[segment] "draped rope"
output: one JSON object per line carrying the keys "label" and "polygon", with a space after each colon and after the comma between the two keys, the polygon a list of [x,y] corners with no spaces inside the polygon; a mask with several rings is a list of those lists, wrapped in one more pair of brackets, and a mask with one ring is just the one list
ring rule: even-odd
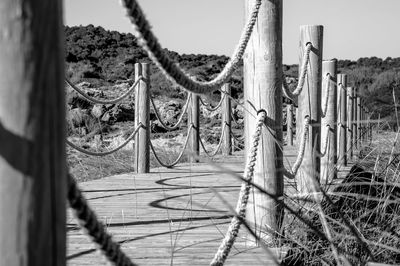
{"label": "draped rope", "polygon": [[174,62],[170,58],[162,48],[156,37],[151,30],[151,28],[139,4],[136,0],[122,0],[123,5],[127,11],[127,15],[134,26],[135,34],[138,40],[139,45],[146,51],[151,59],[169,79],[187,90],[196,93],[204,93],[219,89],[223,83],[227,82],[234,71],[240,63],[257,19],[262,0],[256,0],[250,16],[242,32],[238,45],[230,59],[220,74],[213,80],[206,82],[197,81],[193,79],[181,68]]}
{"label": "draped rope", "polygon": [[[290,175],[291,173],[292,178],[294,178],[298,171],[304,158],[306,142],[307,139],[309,134],[310,117],[308,115],[305,117],[304,124],[303,135],[301,139],[298,156],[297,157],[295,162],[292,167],[291,171]],[[291,176],[286,176],[289,177]]]}
{"label": "draped rope", "polygon": [[208,157],[213,157],[217,154],[220,149],[222,145],[222,142],[224,138],[225,134],[225,128],[227,125],[228,124],[224,124],[221,130],[222,130],[220,139],[216,149],[214,151],[210,152],[205,148],[205,145],[201,138],[199,138],[200,145],[201,145],[203,150]]}
{"label": "draped rope", "polygon": [[109,100],[101,100],[90,96],[86,94],[87,93],[75,85],[69,80],[66,77],[65,81],[69,86],[71,88],[77,92],[86,99],[93,103],[106,105],[107,104],[115,104],[120,102],[130,94],[132,93],[132,92],[141,80],[145,80],[144,79],[141,75],[139,77],[131,87],[119,97]]}
{"label": "draped rope", "polygon": [[257,114],[256,126],[255,131],[252,137],[252,145],[250,151],[247,158],[246,166],[244,174],[244,180],[242,183],[240,192],[236,208],[236,212],[234,217],[232,219],[225,237],[221,243],[218,250],[215,255],[210,265],[215,266],[223,265],[235,241],[242,223],[241,221],[245,219],[246,209],[247,204],[249,196],[251,185],[251,181],[254,175],[254,168],[257,156],[258,145],[260,140],[261,130],[265,120],[266,112],[263,110]]}
{"label": "draped rope", "polygon": [[185,140],[183,147],[180,153],[176,159],[171,163],[170,164],[162,162],[155,150],[155,149],[151,141],[150,142],[150,147],[153,153],[155,158],[160,165],[167,168],[171,168],[178,164],[182,157],[187,147],[189,138],[191,133],[193,129],[193,125],[192,124],[189,128],[188,133]]}
{"label": "draped rope", "polygon": [[326,125],[327,129],[326,139],[325,140],[325,144],[323,152],[322,151],[319,155],[320,157],[324,157],[327,154],[328,148],[330,141],[331,134],[330,133],[331,128],[330,125]]}
{"label": "draped rope", "polygon": [[215,107],[211,107],[211,105],[210,104],[206,104],[200,96],[200,103],[204,106],[205,106],[206,109],[211,112],[215,111],[220,108],[226,96],[226,94],[223,94],[219,102]]}
{"label": "draped rope", "polygon": [[189,105],[191,97],[191,94],[189,94],[186,101],[181,113],[176,123],[172,126],[168,126],[162,119],[158,109],[156,106],[152,97],[150,97],[150,101],[152,105],[154,111],[156,115],[157,120],[158,120],[163,128],[169,131],[171,131],[177,129],[183,120],[184,115],[185,115]]}
{"label": "draped rope", "polygon": [[87,236],[96,244],[96,248],[111,262],[115,265],[122,266],[136,266],[121,249],[119,244],[113,241],[111,235],[107,233],[105,226],[99,221],[95,213],[88,204],[72,175],[68,173],[68,191],[67,196],[69,204],[73,211],[74,215],[78,221],[79,225]]}
{"label": "draped rope", "polygon": [[309,57],[312,48],[312,44],[310,42],[306,44],[306,48],[303,55],[302,65],[300,69],[299,79],[298,84],[296,88],[293,92],[290,91],[286,82],[285,77],[283,77],[283,87],[282,85],[283,92],[286,98],[288,98],[292,100],[294,100],[295,96],[299,95],[301,92],[303,88],[305,80],[307,73],[307,67],[309,62],[310,56]]}
{"label": "draped rope", "polygon": [[322,110],[321,118],[325,118],[328,108],[328,104],[330,91],[331,77],[332,76],[328,73],[325,78],[326,80],[326,87],[325,92],[326,90],[326,95],[324,107]]}
{"label": "draped rope", "polygon": [[78,146],[67,139],[66,138],[66,143],[71,147],[78,151],[87,155],[94,156],[104,156],[109,155],[121,149],[129,143],[135,136],[138,132],[140,128],[144,127],[142,123],[139,123],[138,127],[134,130],[126,140],[119,146],[111,150],[103,152],[95,152],[87,150]]}

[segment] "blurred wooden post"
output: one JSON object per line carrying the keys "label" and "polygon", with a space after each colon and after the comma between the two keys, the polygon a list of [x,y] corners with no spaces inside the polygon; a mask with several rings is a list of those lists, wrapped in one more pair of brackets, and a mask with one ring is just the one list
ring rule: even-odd
{"label": "blurred wooden post", "polygon": [[[267,114],[265,121],[267,129],[263,127],[261,131],[261,139],[258,146],[258,154],[254,169],[254,182],[270,193],[278,197],[283,196],[283,155],[279,145],[283,142],[282,125],[282,79],[283,75],[282,62],[282,0],[262,1],[257,21],[243,59],[244,69],[244,97],[246,110],[251,110],[251,114],[245,111],[245,143],[246,155],[252,146],[252,136],[255,130],[256,124],[255,118],[257,114],[254,109],[259,110],[264,109]],[[255,189],[251,193],[247,210],[247,221],[261,239],[268,241],[277,236],[283,217],[283,206],[265,194]],[[249,16],[256,0],[246,0],[245,5],[245,17]]]}
{"label": "blurred wooden post", "polygon": [[328,100],[326,113],[324,118],[322,118],[321,137],[321,147],[324,148],[326,144],[326,141],[328,141],[327,151],[324,157],[321,158],[321,183],[329,183],[332,179],[336,179],[337,173],[336,174],[337,152],[337,109],[336,105],[337,101],[337,90],[336,86],[337,78],[337,60],[327,60],[322,62],[322,100],[323,98],[322,108],[325,108],[326,95],[328,94]]}
{"label": "blurred wooden post", "polygon": [[64,45],[63,9],[61,0],[26,1],[3,0],[0,4],[1,15],[0,20],[1,29],[0,40],[0,184],[0,265],[51,266],[59,266],[66,265],[66,196],[67,192],[65,136]]}
{"label": "blurred wooden post", "polygon": [[356,102],[357,100],[357,116],[356,120],[357,126],[357,139],[356,146],[359,150],[361,147],[361,113],[361,99],[357,94]]}
{"label": "blurred wooden post", "polygon": [[293,110],[293,103],[289,103],[291,104],[287,104],[287,120],[286,118],[287,124],[287,143],[289,146],[293,146]]}
{"label": "blurred wooden post", "polygon": [[347,130],[346,128],[347,124],[347,114],[346,110],[347,106],[347,74],[338,74],[338,82],[337,80],[338,88],[338,96],[339,100],[338,111],[339,112],[338,117],[339,121],[338,123],[339,127],[338,140],[338,163],[347,166],[347,156],[346,152]]}
{"label": "blurred wooden post", "polygon": [[224,128],[223,137],[222,151],[223,155],[231,155],[232,153],[231,131],[231,101],[230,97],[231,93],[231,88],[229,83],[225,83],[222,88],[222,92],[225,94],[220,97],[224,97],[222,107],[222,128]]}
{"label": "blurred wooden post", "polygon": [[150,65],[147,63],[135,63],[135,77],[136,81],[141,75],[144,80],[140,81],[135,90],[135,129],[141,124],[143,127],[139,129],[139,130],[135,137],[135,171],[138,173],[149,173],[150,169],[150,152],[149,148],[150,136],[150,79]]}
{"label": "blurred wooden post", "polygon": [[321,102],[322,62],[323,40],[323,26],[319,25],[308,25],[300,27],[300,59],[299,66],[302,66],[303,56],[307,43],[312,43],[309,62],[307,66],[307,75],[304,84],[303,89],[298,97],[298,116],[296,119],[296,137],[299,141],[302,138],[304,129],[304,120],[307,115],[311,120],[309,135],[306,145],[303,161],[299,169],[297,176],[299,191],[305,193],[319,191],[318,186],[314,183],[320,181],[320,160],[321,124]]}
{"label": "blurred wooden post", "polygon": [[352,100],[353,104],[353,108],[352,127],[352,133],[353,141],[352,139],[353,154],[354,156],[354,149],[357,149],[357,97],[358,89],[356,88],[354,88],[353,93],[353,98]]}
{"label": "blurred wooden post", "polygon": [[200,126],[200,99],[198,94],[192,93],[191,96],[191,100],[190,104],[188,108],[188,126],[192,125],[193,126],[190,138],[189,139],[189,145],[190,149],[189,161],[193,163],[195,163],[199,162],[200,148],[199,142],[200,136],[200,130],[199,132]]}
{"label": "blurred wooden post", "polygon": [[346,145],[347,145],[346,149],[348,157],[348,160],[352,160],[353,156],[353,142],[352,144],[353,138],[353,131],[352,127],[353,121],[353,113],[354,109],[353,104],[354,88],[352,87],[347,87],[347,141]]}

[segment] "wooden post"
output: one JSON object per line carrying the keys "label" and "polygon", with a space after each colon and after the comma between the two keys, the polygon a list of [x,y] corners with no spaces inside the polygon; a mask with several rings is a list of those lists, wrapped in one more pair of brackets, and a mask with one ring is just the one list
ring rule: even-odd
{"label": "wooden post", "polygon": [[307,115],[311,118],[311,122],[308,139],[305,150],[303,161],[299,169],[297,176],[299,191],[305,193],[318,191],[318,186],[314,183],[320,180],[320,161],[321,123],[321,102],[322,62],[323,40],[323,26],[320,25],[314,26],[307,25],[300,28],[300,66],[302,65],[303,55],[308,43],[312,43],[312,48],[308,65],[307,76],[304,83],[303,89],[298,97],[298,116],[296,119],[296,140],[302,139],[304,128],[304,119]]}
{"label": "wooden post", "polygon": [[346,110],[347,106],[347,74],[338,74],[338,82],[337,80],[338,88],[338,95],[339,99],[338,112],[339,112],[338,116],[339,120],[338,125],[339,125],[338,142],[338,163],[347,166],[347,156],[346,152],[347,130],[346,128],[347,124],[347,114]]}
{"label": "wooden post", "polygon": [[356,146],[359,150],[361,147],[361,113],[361,99],[357,94],[356,102],[357,100],[357,117],[356,121],[357,125],[357,142]]}
{"label": "wooden post", "polygon": [[353,131],[352,127],[353,121],[353,113],[354,109],[353,104],[354,88],[352,87],[347,87],[347,141],[346,145],[347,145],[346,149],[348,157],[347,160],[352,160],[353,156]]}
{"label": "wooden post", "polygon": [[354,156],[354,149],[357,149],[357,111],[357,97],[358,89],[356,88],[354,88],[353,93],[353,100],[352,98],[353,106],[353,110],[352,125],[353,141],[352,139],[353,154]]}
{"label": "wooden post", "polygon": [[67,191],[65,137],[64,58],[64,28],[62,22],[62,0],[24,1],[5,0],[0,2],[1,15],[0,20],[1,29],[0,40],[0,184],[0,265],[57,266],[66,265],[66,195]]}
{"label": "wooden post", "polygon": [[150,155],[149,151],[150,133],[150,83],[150,65],[147,63],[136,63],[135,66],[135,77],[136,81],[141,75],[144,80],[140,81],[135,90],[135,128],[142,124],[143,126],[138,132],[135,137],[135,171],[138,173],[149,173],[150,169]]}
{"label": "wooden post", "polygon": [[189,159],[190,162],[195,163],[199,162],[200,148],[199,144],[200,134],[200,102],[199,95],[192,92],[191,97],[191,101],[188,110],[188,126],[192,125],[193,127],[190,138],[189,139],[189,148],[190,152]]}
{"label": "wooden post", "polygon": [[231,90],[230,85],[231,84],[227,83],[222,86],[222,92],[226,95],[220,97],[224,97],[222,107],[222,127],[223,129],[225,125],[223,140],[222,151],[223,155],[227,156],[232,154],[231,130],[231,100],[229,96],[231,95]]}
{"label": "wooden post", "polygon": [[287,124],[287,143],[289,146],[293,146],[293,110],[293,104],[291,103],[289,104],[287,104],[287,120],[286,118]]}
{"label": "wooden post", "polygon": [[[337,90],[336,86],[337,78],[337,60],[327,60],[322,62],[322,100],[323,98],[322,108],[325,108],[325,101],[328,100],[325,116],[322,120],[321,135],[321,147],[325,147],[326,143],[324,142],[328,141],[327,151],[324,157],[321,158],[321,183],[329,183],[332,179],[336,179],[337,147]],[[328,99],[325,97],[328,93]],[[328,81],[327,75],[329,75],[329,79]]]}
{"label": "wooden post", "polygon": [[[264,126],[258,148],[258,154],[254,169],[254,182],[270,193],[280,198],[283,194],[283,157],[280,145],[283,141],[282,126],[282,79],[283,75],[282,62],[282,0],[262,1],[257,21],[244,56],[244,97],[246,110],[250,110],[252,113],[245,112],[245,138],[246,156],[252,145],[251,139],[256,127],[255,119],[257,110],[263,109],[268,113],[265,122],[268,131]],[[283,217],[283,206],[257,190],[252,190],[247,211],[248,221],[260,238],[268,240],[274,237],[279,230]],[[256,0],[246,0],[245,5],[245,13],[247,18]]]}

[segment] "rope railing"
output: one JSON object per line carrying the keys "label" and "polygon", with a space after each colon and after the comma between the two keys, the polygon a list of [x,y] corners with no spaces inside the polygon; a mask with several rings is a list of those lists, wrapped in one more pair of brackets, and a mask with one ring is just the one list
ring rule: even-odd
{"label": "rope railing", "polygon": [[326,90],[325,88],[326,95],[325,102],[323,106],[324,106],[322,110],[321,117],[324,118],[326,117],[326,115],[328,108],[328,104],[330,92],[331,79],[331,75],[328,73],[325,78],[326,80]]}
{"label": "rope railing", "polygon": [[88,204],[77,184],[74,178],[71,174],[68,174],[68,189],[67,196],[69,204],[80,226],[85,234],[96,244],[96,249],[100,250],[103,255],[114,265],[123,266],[137,266],[130,259],[121,249],[120,245],[113,240],[111,235],[107,233],[106,228],[103,223],[99,221],[95,213]]}
{"label": "rope railing", "polygon": [[111,104],[115,104],[120,102],[124,99],[130,94],[132,93],[132,92],[138,84],[138,83],[144,79],[141,75],[129,89],[120,96],[116,98],[109,100],[101,100],[90,96],[86,94],[86,92],[75,85],[68,79],[66,78],[65,80],[69,87],[76,91],[77,92],[87,100],[96,104],[104,104],[102,105]]}
{"label": "rope railing", "polygon": [[210,81],[204,82],[198,81],[192,78],[170,58],[162,48],[158,40],[151,30],[151,27],[144,14],[139,4],[136,0],[123,0],[122,3],[126,9],[127,15],[134,26],[135,34],[141,47],[146,51],[153,62],[161,69],[165,76],[175,83],[188,90],[195,93],[204,93],[219,89],[223,83],[227,82],[234,71],[240,63],[248,43],[257,19],[262,0],[256,0],[250,16],[242,32],[238,45],[230,59],[222,71],[217,77]]}
{"label": "rope railing", "polygon": [[283,76],[283,83],[282,87],[284,96],[289,99],[294,100],[295,97],[300,94],[303,88],[305,80],[307,73],[307,67],[309,62],[311,49],[312,49],[312,45],[310,42],[306,44],[306,48],[303,55],[302,65],[301,65],[298,84],[295,90],[292,93],[289,89],[285,79],[285,76]]}
{"label": "rope railing", "polygon": [[183,147],[181,151],[177,157],[173,162],[168,164],[169,163],[162,162],[160,158],[155,150],[154,146],[150,140],[150,142],[149,144],[155,158],[160,165],[167,168],[171,168],[178,164],[181,159],[182,158],[187,147],[189,138],[191,133],[193,129],[193,125],[192,124],[189,128],[188,133],[185,140]]}
{"label": "rope railing", "polygon": [[216,253],[210,265],[216,266],[223,265],[235,241],[239,231],[242,222],[245,218],[246,212],[246,207],[248,202],[251,185],[251,181],[254,175],[254,167],[256,162],[258,146],[261,134],[262,127],[264,124],[266,116],[266,112],[263,110],[258,112],[257,116],[256,123],[255,131],[252,137],[252,143],[250,151],[247,158],[246,166],[245,171],[243,177],[244,181],[242,183],[240,192],[239,197],[237,203],[235,216],[232,219],[227,232]]}
{"label": "rope railing", "polygon": [[203,150],[208,157],[213,157],[218,153],[221,148],[223,139],[224,139],[225,135],[225,129],[227,125],[228,124],[224,124],[221,130],[222,131],[221,134],[219,141],[215,150],[211,152],[207,151],[207,150],[204,143],[202,139],[200,137],[199,140],[200,144]]}
{"label": "rope railing", "polygon": [[299,169],[304,158],[306,142],[309,134],[309,129],[311,118],[307,115],[304,120],[304,124],[303,133],[300,144],[299,148],[299,152],[295,162],[292,167],[290,171],[285,170],[286,176],[289,178],[294,179]]}
{"label": "rope railing", "polygon": [[211,105],[204,102],[202,98],[201,97],[199,98],[200,102],[203,106],[205,106],[206,109],[211,112],[218,110],[221,106],[226,96],[226,94],[222,94],[221,98],[219,102],[215,107],[211,107]]}
{"label": "rope railing", "polygon": [[71,147],[80,152],[90,156],[104,156],[112,154],[126,146],[135,136],[138,133],[139,129],[144,127],[143,124],[140,123],[137,127],[128,137],[122,144],[115,148],[111,150],[103,152],[96,152],[88,150],[85,149],[80,147],[67,139],[66,138],[66,143]]}
{"label": "rope railing", "polygon": [[161,117],[160,113],[157,107],[154,102],[153,98],[151,97],[150,96],[150,101],[154,111],[157,119],[160,123],[163,128],[169,131],[172,131],[178,128],[183,120],[184,115],[185,115],[189,105],[191,97],[191,94],[189,94],[186,101],[184,106],[182,109],[181,113],[178,118],[176,123],[174,125],[170,126],[165,123]]}

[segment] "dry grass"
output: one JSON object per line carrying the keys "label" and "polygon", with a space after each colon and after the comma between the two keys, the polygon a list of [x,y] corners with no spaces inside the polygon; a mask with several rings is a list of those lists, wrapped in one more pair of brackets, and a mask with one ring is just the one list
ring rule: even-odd
{"label": "dry grass", "polygon": [[[332,187],[322,187],[323,191],[328,191],[329,196],[325,196],[320,209],[317,204],[309,203],[305,204],[301,201],[287,199],[292,205],[300,211],[298,215],[287,214],[283,231],[285,232],[284,243],[292,247],[285,265],[335,265],[339,264],[348,265],[365,265],[367,261],[372,261],[396,265],[400,265],[400,168],[398,134],[391,132],[385,131],[381,132],[375,132],[373,140],[360,148],[358,152],[359,160],[358,164],[364,168],[375,180],[380,179],[381,183],[368,181],[349,182],[339,188],[340,192],[333,192]],[[331,236],[331,243],[317,235],[316,230],[327,233],[326,228]],[[312,223],[312,227],[305,224],[299,220],[299,215]],[[339,255],[335,258],[335,248]],[[360,176],[369,176],[362,173]],[[322,221],[327,221],[324,225]]]}

